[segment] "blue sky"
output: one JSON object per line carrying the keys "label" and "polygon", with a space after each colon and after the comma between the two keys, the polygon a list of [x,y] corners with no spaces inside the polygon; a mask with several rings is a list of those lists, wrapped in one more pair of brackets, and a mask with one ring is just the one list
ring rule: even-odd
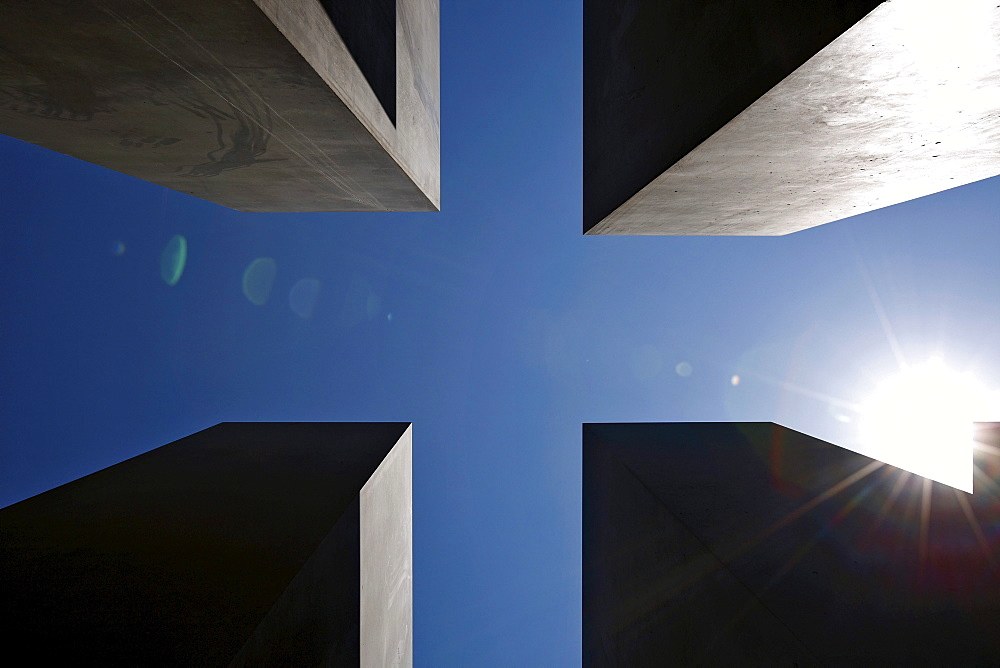
{"label": "blue sky", "polygon": [[[14,502],[224,420],[413,421],[415,654],[419,666],[580,665],[580,424],[603,421],[772,420],[832,440],[850,438],[853,424],[836,418],[897,366],[890,337],[909,360],[937,354],[997,387],[1000,363],[992,349],[1000,338],[1000,179],[995,178],[782,238],[581,237],[581,2],[490,2],[442,1],[442,212],[413,214],[242,214],[1,136],[0,189],[4,202],[0,390],[0,506]],[[240,283],[247,265],[261,256],[273,259],[278,271],[267,303],[257,306],[245,297]],[[188,241],[188,261],[181,279],[171,288],[160,277],[160,253],[177,233]],[[289,308],[289,291],[301,278],[315,278],[321,287],[310,319]]]}

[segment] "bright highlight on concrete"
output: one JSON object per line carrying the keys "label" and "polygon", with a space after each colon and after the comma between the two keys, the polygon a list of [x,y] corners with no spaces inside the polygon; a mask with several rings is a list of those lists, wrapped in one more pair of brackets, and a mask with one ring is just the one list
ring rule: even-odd
{"label": "bright highlight on concrete", "polygon": [[[632,184],[631,195],[623,193],[616,206],[584,229],[590,234],[712,235],[783,235],[917,198],[1000,174],[1000,4],[978,0],[958,0],[946,3],[923,0],[894,0],[882,3],[686,154],[662,165],[659,176]],[[657,46],[658,31],[629,24],[623,40],[635,40],[618,49],[633,55]],[[636,99],[626,105],[647,106],[643,82],[654,88],[659,81],[634,82]],[[749,62],[744,78],[762,75],[766,66]],[[702,77],[706,89],[714,82],[712,71],[685,73]],[[794,39],[794,29],[775,35],[778,43]],[[600,190],[602,181],[595,175],[585,189]],[[662,74],[652,68],[643,76],[653,80]],[[693,2],[686,5],[693,15],[701,12]],[[613,152],[604,162],[616,160]]]}
{"label": "bright highlight on concrete", "polygon": [[906,368],[898,374],[883,380],[864,405],[860,428],[866,452],[881,461],[967,492],[973,493],[973,423],[1000,415],[1000,400],[969,373],[960,373],[948,368],[939,357],[925,363]]}
{"label": "bright highlight on concrete", "polygon": [[161,253],[160,273],[162,280],[170,286],[176,285],[179,281],[183,273],[186,264],[187,254],[187,243],[185,237],[181,235],[174,235]]}

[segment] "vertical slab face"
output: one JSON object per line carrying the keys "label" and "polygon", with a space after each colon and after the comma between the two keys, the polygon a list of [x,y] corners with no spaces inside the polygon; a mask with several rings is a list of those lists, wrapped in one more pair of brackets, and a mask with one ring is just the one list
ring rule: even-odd
{"label": "vertical slab face", "polygon": [[396,123],[396,0],[370,0],[363,2],[352,0],[321,0],[322,5],[344,43],[391,122]]}
{"label": "vertical slab face", "polygon": [[[13,0],[0,4],[0,130],[8,135],[243,211],[340,211],[437,210],[439,199],[439,121],[437,0],[399,0],[400,12],[336,15],[376,85],[374,90],[322,6],[314,0],[221,0],[209,3],[192,0],[57,0],[45,3]],[[371,27],[381,44],[364,39]]]}
{"label": "vertical slab face", "polygon": [[882,0],[814,0],[804,3],[766,0],[750,3],[733,0],[584,0],[584,233],[591,229],[640,190],[874,8]]}
{"label": "vertical slab face", "polygon": [[976,495],[969,495],[769,423],[584,424],[583,517],[583,624],[585,665],[943,665],[988,665],[1000,652],[1000,572],[995,561],[1000,539],[990,528],[1000,521],[1000,451],[987,443],[996,433],[981,432]]}
{"label": "vertical slab face", "polygon": [[[356,65],[349,46],[341,37],[339,30],[350,31],[346,28],[335,28],[323,6],[314,0],[253,0],[310,66],[387,152],[436,209],[440,203],[440,163],[439,0],[395,0],[395,114],[389,114],[366,78],[366,73]],[[364,13],[342,10],[334,15],[339,21],[364,19]],[[385,0],[375,0],[377,5],[384,9]],[[358,35],[356,41],[364,41],[364,36]],[[347,0],[335,0],[342,6]],[[379,46],[378,54],[387,50]]]}
{"label": "vertical slab face", "polygon": [[360,496],[361,562],[361,666],[368,668],[409,667],[413,665],[412,570],[412,432],[409,428],[362,489]]}
{"label": "vertical slab face", "polygon": [[[319,660],[357,659],[359,653],[360,491],[409,426],[401,423],[225,423],[1,510],[0,516],[0,596],[5,601],[2,623],[9,652],[23,651],[45,664],[141,665],[256,665],[269,659],[292,666]],[[408,496],[405,510],[396,511],[409,519]]]}

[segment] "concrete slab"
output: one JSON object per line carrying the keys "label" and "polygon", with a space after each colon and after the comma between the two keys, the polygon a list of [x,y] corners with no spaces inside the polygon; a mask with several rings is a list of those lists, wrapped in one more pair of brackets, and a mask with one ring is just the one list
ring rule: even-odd
{"label": "concrete slab", "polygon": [[1000,536],[986,528],[1000,522],[1000,424],[981,425],[976,461],[980,471],[973,496],[771,423],[680,423],[676,424],[584,424],[583,511],[583,609],[584,665],[987,665],[1000,655]]}
{"label": "concrete slab", "polygon": [[[916,0],[891,0],[881,4],[706,138],[698,137],[682,124],[676,131],[700,144],[662,164],[658,176],[635,183],[636,190],[593,215],[585,229],[589,234],[783,235],[1000,174],[1000,6],[969,0],[943,4]],[[672,108],[662,107],[662,134],[674,133]],[[674,99],[671,104],[682,109],[689,104],[688,99]],[[622,161],[630,158],[629,150],[622,150]],[[752,60],[747,77],[755,72]]]}
{"label": "concrete slab", "polygon": [[[410,582],[394,591],[396,598],[371,600],[361,587],[364,567],[370,576],[383,564],[411,564],[411,542],[377,534],[378,559],[365,558],[374,542],[362,528],[362,517],[375,513],[392,518],[393,536],[410,537],[410,429],[404,423],[225,423],[0,510],[0,594],[5,602],[1,626],[7,646],[42,663],[111,665],[375,665],[362,643],[361,610],[386,604],[386,619],[381,628],[367,630],[368,644],[399,646],[401,638],[412,638]],[[391,493],[361,494],[377,471],[376,489],[391,487]],[[380,507],[383,503],[400,503],[398,510]],[[404,617],[409,623],[399,629],[392,625]]]}
{"label": "concrete slab", "polygon": [[360,614],[361,666],[375,668],[409,667],[413,665],[412,571],[412,425],[406,431],[360,491],[361,609]]}
{"label": "concrete slab", "polygon": [[208,3],[191,0],[90,0],[41,3],[13,0],[0,5],[0,132],[242,211],[349,211],[436,210],[439,205],[439,45],[437,0],[398,0],[392,18],[394,43],[370,49],[368,76],[394,76],[377,62],[393,53],[395,86],[390,94],[380,83],[381,101],[339,33],[355,38],[366,31],[343,22],[366,20],[366,14],[337,15],[340,33],[321,4],[312,0],[224,0]]}

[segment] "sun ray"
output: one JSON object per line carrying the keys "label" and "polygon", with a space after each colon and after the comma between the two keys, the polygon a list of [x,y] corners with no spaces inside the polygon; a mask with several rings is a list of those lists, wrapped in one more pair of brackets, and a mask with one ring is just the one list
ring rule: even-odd
{"label": "sun ray", "polygon": [[900,369],[906,368],[907,363],[901,347],[894,333],[886,311],[866,265],[858,249],[853,236],[848,232],[847,236],[851,245],[862,279],[869,294],[872,304],[892,352]]}
{"label": "sun ray", "polygon": [[973,469],[974,478],[978,477],[979,481],[976,486],[980,494],[989,491],[994,498],[1000,496],[1000,485],[982,470],[979,466],[974,464]]}
{"label": "sun ray", "polygon": [[974,514],[967,498],[958,489],[953,489],[953,491],[980,546],[991,563],[995,566],[996,562],[991,548],[983,532],[980,524]]}
{"label": "sun ray", "polygon": [[824,501],[835,495],[884,466],[882,462],[874,460],[861,469],[841,480],[774,523],[752,538],[744,542],[724,559],[728,561],[738,556],[754,546],[771,534],[787,525]]}
{"label": "sun ray", "polygon": [[765,591],[774,585],[804,557],[832,528],[840,524],[878,484],[877,479],[868,483],[857,493],[848,500],[844,507],[839,510],[829,522],[816,533],[814,537],[809,540],[796,551],[782,567],[778,569],[762,590]]}
{"label": "sun ray", "polygon": [[728,569],[731,562],[758,544],[768,536],[793,521],[821,503],[835,495],[884,466],[883,462],[873,461],[861,469],[832,485],[827,489],[752,538],[746,541],[725,555],[719,555],[709,549],[709,553],[716,557],[717,563],[714,567],[709,567],[701,570],[695,569],[684,580],[673,585],[673,589],[675,594],[686,589],[702,578],[706,577],[720,567]]}
{"label": "sun ray", "polygon": [[888,514],[889,511],[902,491],[906,483],[913,474],[903,469],[897,469],[897,479],[888,497],[880,509],[873,529],[877,529]]}
{"label": "sun ray", "polygon": [[918,555],[920,571],[922,576],[926,562],[928,551],[928,538],[932,488],[930,479],[923,477],[922,484],[920,518],[920,525]]}
{"label": "sun ray", "polygon": [[1000,456],[1000,447],[994,446],[990,444],[979,442],[981,441],[975,441],[973,444],[973,449],[983,452],[993,456]]}
{"label": "sun ray", "polygon": [[746,374],[756,379],[778,387],[788,392],[815,399],[856,412],[861,410],[860,404],[812,390],[783,380],[760,374],[751,372],[747,372]]}

